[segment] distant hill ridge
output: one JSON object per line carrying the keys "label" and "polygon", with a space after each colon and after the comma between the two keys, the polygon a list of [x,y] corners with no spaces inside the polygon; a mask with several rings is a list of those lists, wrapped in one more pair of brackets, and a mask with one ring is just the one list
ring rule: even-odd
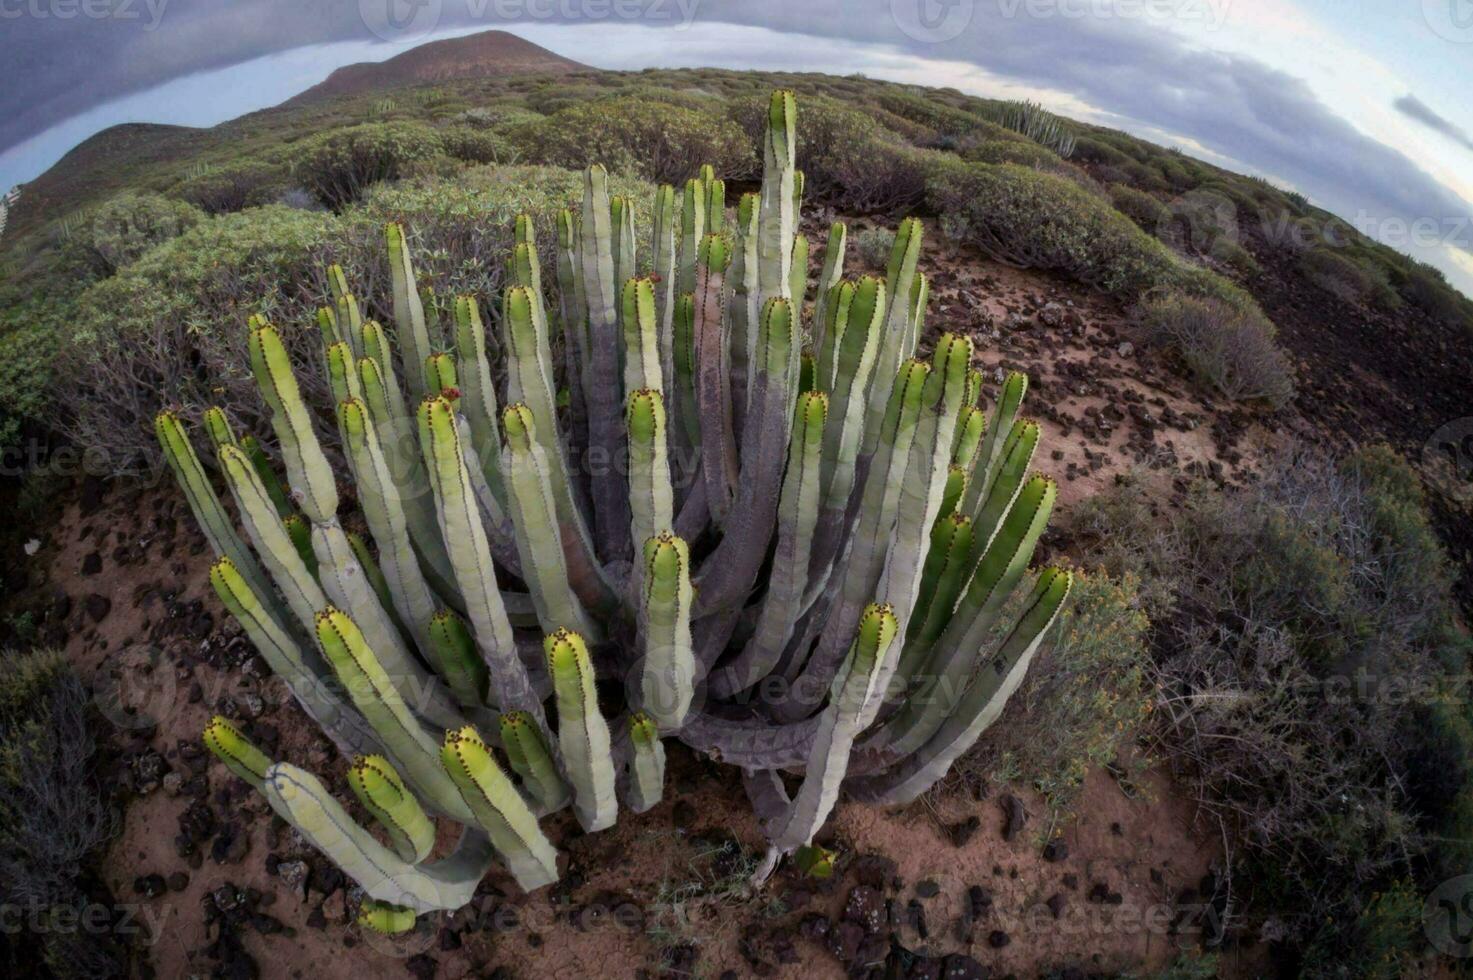
{"label": "distant hill ridge", "polygon": [[590,68],[506,31],[493,30],[424,44],[382,62],[355,63],[335,70],[321,83],[282,104],[287,106],[298,105],[334,98],[416,85],[517,74],[565,74]]}

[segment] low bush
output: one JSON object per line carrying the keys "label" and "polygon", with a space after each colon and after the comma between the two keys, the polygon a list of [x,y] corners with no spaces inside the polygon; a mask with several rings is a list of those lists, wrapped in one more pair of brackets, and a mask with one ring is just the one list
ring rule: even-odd
{"label": "low bush", "polygon": [[655,182],[682,183],[703,164],[711,163],[720,177],[745,177],[757,171],[753,145],[734,122],[716,109],[698,108],[640,98],[620,96],[566,106],[542,121],[519,128],[510,134],[529,160],[558,167],[578,169],[600,161],[612,172],[633,174]]}
{"label": "low bush", "polygon": [[953,165],[938,169],[927,190],[932,209],[938,213],[956,215],[967,222],[969,239],[995,259],[1013,265],[1062,271],[1078,280],[1111,293],[1134,296],[1172,276],[1178,262],[1167,249],[1101,199],[1065,178],[1013,165]]}
{"label": "low bush", "polygon": [[89,214],[82,229],[72,237],[72,243],[83,248],[103,275],[110,275],[136,260],[154,246],[178,236],[204,219],[203,212],[188,203],[152,194],[124,194],[107,201]]}
{"label": "low bush", "polygon": [[1224,237],[1213,243],[1210,253],[1211,257],[1226,266],[1241,278],[1251,278],[1261,273],[1262,268],[1250,252],[1237,241]]}
{"label": "low bush", "polygon": [[1035,143],[1016,140],[987,140],[963,147],[957,152],[961,158],[968,161],[991,164],[1011,163],[1038,169],[1054,169],[1062,163],[1061,158],[1050,149]]}
{"label": "low bush", "polygon": [[[159,407],[176,404],[191,416],[211,404],[230,403],[237,423],[252,432],[270,431],[265,409],[247,370],[245,321],[256,312],[280,326],[304,369],[299,372],[306,397],[326,413],[331,401],[316,366],[320,348],[313,315],[328,295],[323,267],[340,262],[367,298],[364,315],[392,323],[382,227],[388,221],[402,221],[413,235],[418,269],[442,295],[476,295],[488,320],[496,322],[516,213],[533,217],[545,269],[554,269],[555,213],[581,195],[581,176],[570,171],[523,166],[468,168],[448,180],[426,177],[373,188],[362,202],[338,214],[270,206],[215,218],[153,251],[115,277],[95,284],[79,299],[77,316],[65,326],[56,375],[90,394],[62,424],[81,446],[100,447],[115,474],[137,469],[158,458],[152,420]],[[640,226],[648,227],[649,185],[620,179],[610,189],[633,197]]]}
{"label": "low bush", "polygon": [[1386,304],[1390,296],[1396,296],[1383,269],[1331,248],[1322,247],[1313,249],[1304,255],[1299,266],[1301,274],[1314,285],[1348,303],[1376,302]]}
{"label": "low bush", "polygon": [[[1431,531],[1415,471],[1386,447],[1369,447],[1339,463],[1299,452],[1268,462],[1257,484],[1234,492],[1196,485],[1177,514],[1154,514],[1137,500],[1141,490],[1127,482],[1084,503],[1075,521],[1076,540],[1114,574],[1140,572],[1160,582],[1152,614],[1153,683],[1160,691],[1154,742],[1207,816],[1218,820],[1230,840],[1237,930],[1252,925],[1305,953],[1306,966],[1334,960],[1336,970],[1316,976],[1410,975],[1384,965],[1417,948],[1413,897],[1450,871],[1439,853],[1448,830],[1466,838],[1468,760],[1473,751],[1459,679],[1466,669],[1469,641],[1455,628],[1447,562]],[[1401,890],[1397,883],[1417,873],[1432,876],[1420,889]],[[1461,718],[1457,725],[1437,724],[1437,716]]]}
{"label": "low bush", "polygon": [[1148,233],[1155,235],[1170,221],[1171,211],[1165,204],[1152,195],[1127,185],[1117,183],[1109,186],[1108,191],[1115,208]]}
{"label": "low bush", "polygon": [[1277,409],[1287,404],[1293,397],[1293,367],[1275,341],[1273,324],[1257,312],[1232,306],[1217,299],[1197,297],[1174,291],[1148,297],[1136,311],[1139,328],[1144,341],[1174,350],[1197,378],[1233,400],[1260,400]]}
{"label": "low bush", "polygon": [[452,126],[438,131],[445,154],[455,159],[473,163],[515,163],[518,154],[514,146],[506,139],[492,131],[463,126]]}
{"label": "low bush", "polygon": [[884,270],[887,266],[895,241],[895,232],[889,228],[878,226],[865,229],[854,235],[851,242],[851,248],[864,267],[873,270]]}
{"label": "low bush", "polygon": [[77,916],[88,899],[95,854],[112,836],[117,825],[111,806],[97,786],[92,771],[95,742],[87,717],[89,694],[58,652],[0,653],[0,839],[0,906],[15,914],[0,933],[0,948],[7,947],[4,958],[16,976],[50,974],[71,979],[124,975],[124,952],[106,931],[76,928]]}
{"label": "low bush", "polygon": [[1473,305],[1450,286],[1441,270],[1418,262],[1405,274],[1399,284],[1399,290],[1405,300],[1425,312],[1434,319],[1447,324],[1463,323],[1473,325]]}
{"label": "low bush", "polygon": [[279,163],[252,160],[230,166],[209,168],[182,181],[174,190],[175,195],[210,214],[222,214],[264,205],[275,201],[288,189],[289,181],[286,167]]}
{"label": "low bush", "polygon": [[1135,767],[1124,760],[1132,755],[1151,709],[1150,656],[1146,641],[1148,625],[1136,578],[1128,573],[1117,579],[1103,572],[1077,573],[1073,595],[1047,648],[1038,655],[1038,664],[1009,703],[995,736],[980,744],[955,765],[955,779],[983,786],[990,782],[1019,781],[1039,791],[1052,808],[1068,811],[1089,772],[1102,766]]}
{"label": "low bush", "polygon": [[1081,162],[1119,167],[1123,168],[1134,162],[1133,158],[1108,143],[1088,137],[1079,137],[1075,139],[1074,152],[1071,158]]}
{"label": "low bush", "polygon": [[411,164],[435,156],[443,151],[441,141],[435,130],[425,124],[401,121],[362,124],[318,134],[297,144],[292,158],[295,179],[329,208],[340,209],[360,199],[371,185],[403,176]]}

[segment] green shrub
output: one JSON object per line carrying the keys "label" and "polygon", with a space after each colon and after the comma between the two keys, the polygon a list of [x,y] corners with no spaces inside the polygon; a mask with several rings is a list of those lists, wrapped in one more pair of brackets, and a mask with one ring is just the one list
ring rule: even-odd
{"label": "green shrub", "polygon": [[1171,211],[1166,205],[1150,194],[1123,184],[1111,184],[1108,189],[1114,207],[1148,233],[1155,235],[1171,220]]}
{"label": "green shrub", "polygon": [[1299,268],[1301,273],[1309,282],[1348,303],[1374,302],[1383,305],[1394,305],[1400,302],[1400,298],[1391,287],[1388,276],[1383,268],[1364,259],[1359,260],[1333,248],[1322,247],[1311,250],[1302,258]]}
{"label": "green shrub", "polygon": [[1174,291],[1149,297],[1137,310],[1138,325],[1146,342],[1174,350],[1197,378],[1233,400],[1261,400],[1278,409],[1293,398],[1293,369],[1285,354],[1274,341],[1274,327],[1266,318],[1214,299],[1195,297]]}
{"label": "green shrub", "polygon": [[1074,153],[1071,158],[1078,161],[1124,168],[1134,161],[1130,156],[1111,145],[1096,139],[1081,136],[1075,139]]}
{"label": "green shrub", "polygon": [[1040,169],[1054,169],[1063,161],[1050,149],[1035,143],[1015,140],[987,140],[961,149],[958,155],[967,161],[991,164],[1009,163]]}
{"label": "green shrub", "polygon": [[1410,881],[1394,882],[1387,890],[1373,894],[1364,908],[1345,926],[1333,920],[1322,927],[1311,942],[1304,958],[1302,976],[1316,980],[1401,980],[1406,977],[1435,975],[1431,963],[1425,960],[1428,949],[1423,930],[1423,897]]}
{"label": "green shrub", "polygon": [[[469,168],[446,180],[426,176],[372,189],[363,201],[338,215],[270,206],[212,219],[88,290],[79,301],[80,314],[66,326],[58,375],[88,393],[64,425],[80,445],[105,449],[111,470],[124,473],[157,458],[152,418],[162,405],[178,405],[190,416],[215,403],[229,402],[237,424],[250,431],[269,431],[267,416],[249,372],[244,322],[257,312],[282,328],[302,366],[303,395],[325,412],[332,402],[316,366],[321,353],[313,315],[328,295],[322,269],[330,262],[341,262],[354,282],[387,283],[382,228],[390,220],[413,227],[418,268],[442,295],[475,294],[489,317],[497,317],[516,213],[532,216],[545,268],[554,268],[555,212],[581,196],[581,177],[570,171],[523,166]],[[648,228],[649,186],[615,179],[610,190],[634,198],[638,223]],[[372,287],[364,315],[392,323],[386,289]]]}
{"label": "green shrub", "polygon": [[[1387,961],[1380,952],[1406,950],[1415,888],[1398,895],[1397,882],[1422,867],[1432,876],[1424,891],[1450,870],[1437,856],[1445,829],[1467,828],[1468,763],[1473,747],[1466,724],[1449,724],[1449,711],[1467,711],[1460,700],[1469,642],[1453,632],[1454,612],[1446,559],[1432,537],[1415,471],[1385,447],[1372,447],[1338,463],[1303,451],[1267,461],[1256,484],[1234,492],[1196,485],[1179,512],[1162,513],[1110,499],[1140,492],[1126,484],[1083,504],[1081,544],[1107,543],[1094,557],[1112,570],[1135,569],[1169,586],[1169,600],[1153,606],[1154,682],[1160,692],[1155,745],[1209,817],[1223,822],[1234,854],[1232,891],[1248,921],[1271,915],[1311,963],[1344,963],[1346,978]],[[1362,902],[1376,888],[1383,897]]]}
{"label": "green shrub", "polygon": [[862,230],[853,236],[851,246],[854,253],[863,265],[870,270],[884,270],[887,266],[895,241],[895,231],[882,226],[877,226]]}
{"label": "green shrub", "polygon": [[559,110],[543,121],[520,129],[512,136],[532,161],[575,170],[598,161],[612,172],[634,174],[655,182],[682,183],[703,164],[711,164],[721,177],[745,177],[756,171],[753,147],[736,124],[718,110],[690,107],[638,98],[620,96],[575,104]]}
{"label": "green shrub", "polygon": [[445,154],[458,160],[474,163],[516,163],[517,152],[509,141],[494,132],[465,126],[454,126],[441,130],[439,134]]}
{"label": "green shrub", "polygon": [[1468,300],[1447,284],[1445,275],[1438,269],[1418,262],[1404,276],[1398,287],[1404,299],[1426,313],[1434,319],[1447,324],[1464,323],[1473,323],[1473,313]]}
{"label": "green shrub", "polygon": [[200,210],[187,203],[152,194],[130,194],[118,195],[90,213],[83,229],[72,241],[87,250],[103,275],[110,275],[136,260],[154,246],[182,234],[205,217]]}
{"label": "green shrub", "polygon": [[427,125],[411,122],[365,123],[327,132],[302,141],[296,148],[293,157],[294,173],[298,181],[327,207],[339,209],[359,200],[371,185],[403,176],[410,164],[435,156],[444,150],[438,133]]}
{"label": "green shrub", "polygon": [[277,199],[288,188],[287,168],[281,164],[258,160],[251,160],[226,167],[211,167],[184,180],[173,190],[177,196],[210,214],[222,214],[265,205]]}
{"label": "green shrub", "polygon": [[[40,318],[0,333],[0,452],[18,448],[23,432],[30,430],[44,432],[51,422],[50,411],[54,406],[52,384],[52,362],[58,347],[56,325]],[[25,304],[45,316],[45,298]]]}
{"label": "green shrub", "polygon": [[1089,772],[1101,766],[1113,766],[1131,753],[1151,710],[1153,695],[1148,678],[1150,658],[1146,642],[1148,621],[1142,607],[1137,580],[1129,574],[1120,579],[1098,572],[1077,574],[1073,596],[1049,647],[1039,655],[1039,664],[1011,700],[995,737],[981,743],[956,765],[959,777],[980,782],[1011,780],[1023,782],[1042,793],[1051,807],[1068,810]]}
{"label": "green shrub", "polygon": [[1261,273],[1262,268],[1250,252],[1235,240],[1225,237],[1213,243],[1210,254],[1213,258],[1227,266],[1242,278],[1251,278]]}
{"label": "green shrub", "polygon": [[1018,166],[955,165],[938,170],[927,190],[933,211],[954,214],[968,222],[970,240],[999,261],[1019,266],[1057,270],[1110,293],[1133,296],[1174,276],[1178,262],[1167,249],[1102,200],[1067,179]]}

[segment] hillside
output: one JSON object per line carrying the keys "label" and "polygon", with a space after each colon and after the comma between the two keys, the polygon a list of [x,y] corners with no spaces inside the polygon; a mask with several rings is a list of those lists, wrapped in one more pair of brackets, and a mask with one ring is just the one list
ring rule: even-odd
{"label": "hillside", "polygon": [[86,201],[117,192],[135,173],[170,166],[177,160],[189,157],[203,145],[208,131],[191,127],[149,123],[126,123],[102,130],[77,145],[40,176],[24,185],[24,192],[10,215],[6,245],[43,224],[72,212],[79,201]]}
{"label": "hillside", "polygon": [[586,66],[558,55],[518,36],[502,31],[487,31],[461,37],[424,44],[382,62],[353,64],[335,70],[322,82],[284,103],[289,106],[373,92],[382,93],[409,86],[444,83],[522,74],[559,74],[588,70]]}

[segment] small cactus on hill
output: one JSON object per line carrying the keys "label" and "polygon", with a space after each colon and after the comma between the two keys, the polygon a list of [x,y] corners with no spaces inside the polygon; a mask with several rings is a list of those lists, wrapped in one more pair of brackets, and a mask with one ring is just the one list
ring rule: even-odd
{"label": "small cactus on hill", "polygon": [[[388,226],[394,330],[365,317],[342,269],[329,270],[333,296],[317,322],[345,473],[330,464],[319,421],[303,402],[279,328],[256,316],[248,325],[251,368],[270,409],[284,481],[253,437],[235,435],[225,412],[211,410],[204,425],[242,527],[233,524],[178,414],[161,412],[156,434],[217,559],[210,581],[266,660],[343,754],[349,785],[388,843],[355,821],[314,774],[266,757],[224,718],[211,723],[204,742],[366,891],[365,925],[402,930],[420,913],[462,906],[497,860],[528,890],[558,879],[557,854],[539,820],[567,806],[589,832],[658,803],[668,738],[739,768],[770,847],[763,874],[790,853],[812,874],[829,873],[834,856],[811,843],[842,794],[880,803],[908,802],[933,784],[1000,713],[1070,591],[1070,573],[1047,569],[1027,597],[1014,597],[1057,496],[1053,481],[1029,473],[1039,428],[1020,415],[1027,379],[1009,377],[989,422],[968,338],[945,333],[927,360],[915,357],[927,298],[919,220],[902,222],[885,276],[843,277],[844,227],[834,227],[815,288],[806,279],[808,242],[797,232],[803,181],[794,164],[796,106],[790,92],[770,100],[762,186],[725,211],[725,187],[710,171],[656,195],[652,241],[643,253],[629,201],[610,198],[602,168],[588,169],[581,206],[559,215],[556,268],[544,277],[530,221],[520,221],[495,345],[473,296],[453,302],[452,351],[435,349],[404,228]],[[371,542],[347,533],[339,517],[339,487],[351,484]],[[463,828],[453,852],[431,860],[437,821]]]}

